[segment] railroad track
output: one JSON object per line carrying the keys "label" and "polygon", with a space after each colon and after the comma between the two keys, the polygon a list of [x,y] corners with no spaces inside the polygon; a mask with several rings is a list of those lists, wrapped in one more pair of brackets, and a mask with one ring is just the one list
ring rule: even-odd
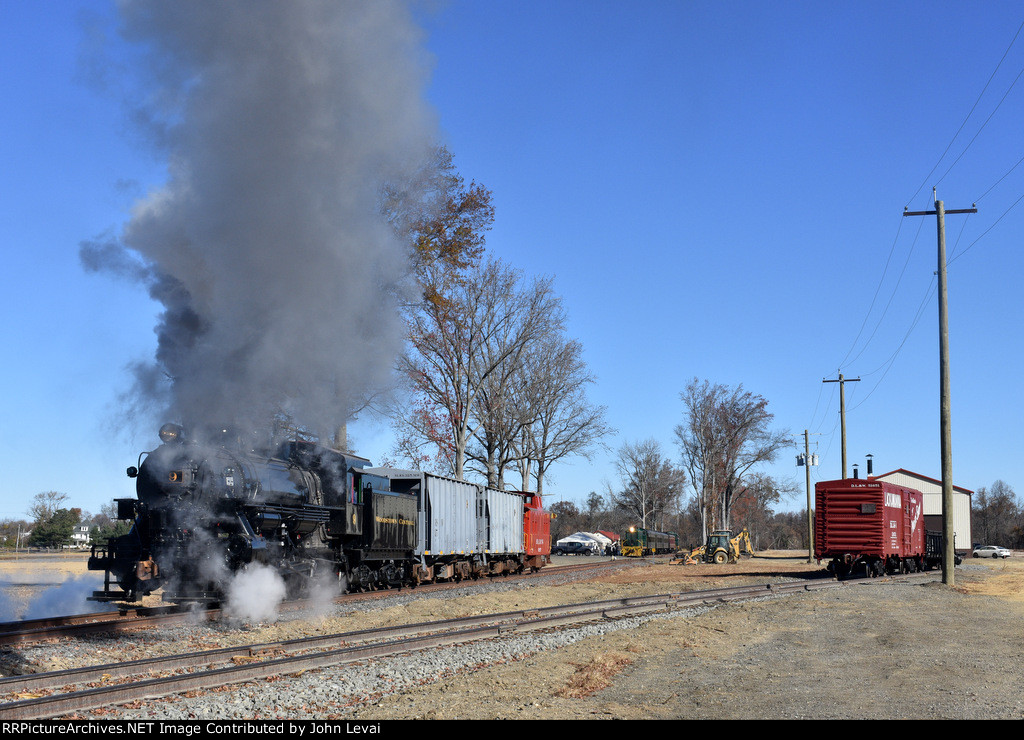
{"label": "railroad track", "polygon": [[[179,622],[197,619],[193,612],[177,610],[153,614],[137,614],[129,616],[119,611],[103,612],[0,623],[0,645],[18,645],[98,633],[127,632],[173,624]],[[220,610],[209,610],[201,613],[204,618],[216,619]]]}
{"label": "railroad track", "polygon": [[[6,622],[0,623],[0,645],[20,645],[91,634],[127,632],[194,621],[198,617],[208,620],[217,620],[223,616],[223,610],[215,607],[199,610],[169,604],[156,607],[126,607],[116,610]],[[594,562],[555,566],[538,572],[494,577],[508,579],[521,579],[599,569],[616,565],[614,561],[596,561]],[[333,601],[338,604],[393,596],[400,591],[392,589],[344,594]],[[418,586],[416,590],[428,593],[470,586],[472,582],[443,582]],[[308,606],[308,602],[298,600],[281,603],[280,609],[285,610],[301,609]]]}
{"label": "railroad track", "polygon": [[282,675],[444,646],[575,625],[708,605],[897,579],[893,578],[859,581],[799,581],[615,599],[352,632],[251,645],[0,679],[0,720],[64,717],[80,712],[142,700],[152,700],[182,692],[204,690]]}

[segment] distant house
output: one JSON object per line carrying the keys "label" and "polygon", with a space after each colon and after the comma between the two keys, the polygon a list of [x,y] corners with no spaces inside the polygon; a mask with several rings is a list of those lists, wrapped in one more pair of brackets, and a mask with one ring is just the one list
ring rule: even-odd
{"label": "distant house", "polygon": [[[942,531],[942,481],[903,469],[897,469],[872,478],[901,485],[920,491],[924,497],[924,516],[926,528],[935,531]],[[972,549],[971,511],[971,498],[973,491],[953,485],[953,515],[954,549],[958,551],[967,551]]]}
{"label": "distant house", "polygon": [[75,548],[83,548],[88,547],[91,539],[90,534],[90,529],[88,525],[81,524],[73,526],[71,546]]}

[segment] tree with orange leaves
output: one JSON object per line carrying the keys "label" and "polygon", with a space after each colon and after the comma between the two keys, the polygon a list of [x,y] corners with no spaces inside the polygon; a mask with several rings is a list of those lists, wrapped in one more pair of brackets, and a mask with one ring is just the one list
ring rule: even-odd
{"label": "tree with orange leaves", "polygon": [[479,265],[483,255],[486,233],[492,226],[495,214],[491,191],[473,180],[468,185],[455,168],[452,155],[444,145],[435,147],[431,159],[404,181],[387,183],[382,190],[382,212],[401,239],[409,245],[412,270],[426,300],[434,303],[445,300],[443,295],[466,271]]}

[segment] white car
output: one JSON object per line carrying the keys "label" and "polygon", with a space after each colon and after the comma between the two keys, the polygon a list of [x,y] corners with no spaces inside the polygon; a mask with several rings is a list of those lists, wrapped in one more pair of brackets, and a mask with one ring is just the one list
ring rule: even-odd
{"label": "white car", "polygon": [[1007,558],[1011,555],[1011,551],[1002,547],[992,545],[977,547],[973,552],[973,557]]}

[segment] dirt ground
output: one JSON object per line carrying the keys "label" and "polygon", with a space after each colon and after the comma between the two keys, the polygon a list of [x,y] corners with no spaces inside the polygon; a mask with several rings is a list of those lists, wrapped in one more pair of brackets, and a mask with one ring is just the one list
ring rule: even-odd
{"label": "dirt ground", "polygon": [[[1024,562],[1019,558],[996,562],[968,560],[955,572],[953,588],[937,582],[907,586],[883,579],[754,603],[724,604],[695,617],[652,621],[639,629],[589,639],[555,652],[539,653],[508,665],[493,666],[388,698],[359,712],[358,719],[823,719],[1021,719],[1024,715]],[[732,566],[651,566],[559,590],[564,601],[600,597],[589,591],[656,593],[763,581],[767,575],[787,578],[820,575],[821,568],[789,553],[768,553]]]}
{"label": "dirt ground", "polygon": [[[952,588],[938,581],[903,585],[886,579],[848,581],[843,587],[747,603],[721,604],[697,616],[652,620],[640,628],[587,639],[557,651],[542,652],[393,695],[358,711],[356,719],[779,719],[796,718],[819,719],[1024,719],[1024,556],[1016,553],[1008,561],[967,560],[957,568]],[[502,594],[486,593],[451,599],[427,597],[359,617],[361,626],[431,620],[455,614],[479,614],[628,595],[660,593],[796,579],[818,580],[824,576],[821,565],[807,563],[806,553],[775,552],[727,566],[646,564],[564,584],[519,589]],[[8,574],[52,567],[72,577],[86,570],[72,558],[42,562],[0,560],[0,581],[9,581]],[[295,627],[284,622],[267,626],[260,636],[248,631],[246,641],[288,637]],[[326,631],[352,629],[345,617],[320,625]],[[561,563],[580,562],[578,558],[557,558]]]}

